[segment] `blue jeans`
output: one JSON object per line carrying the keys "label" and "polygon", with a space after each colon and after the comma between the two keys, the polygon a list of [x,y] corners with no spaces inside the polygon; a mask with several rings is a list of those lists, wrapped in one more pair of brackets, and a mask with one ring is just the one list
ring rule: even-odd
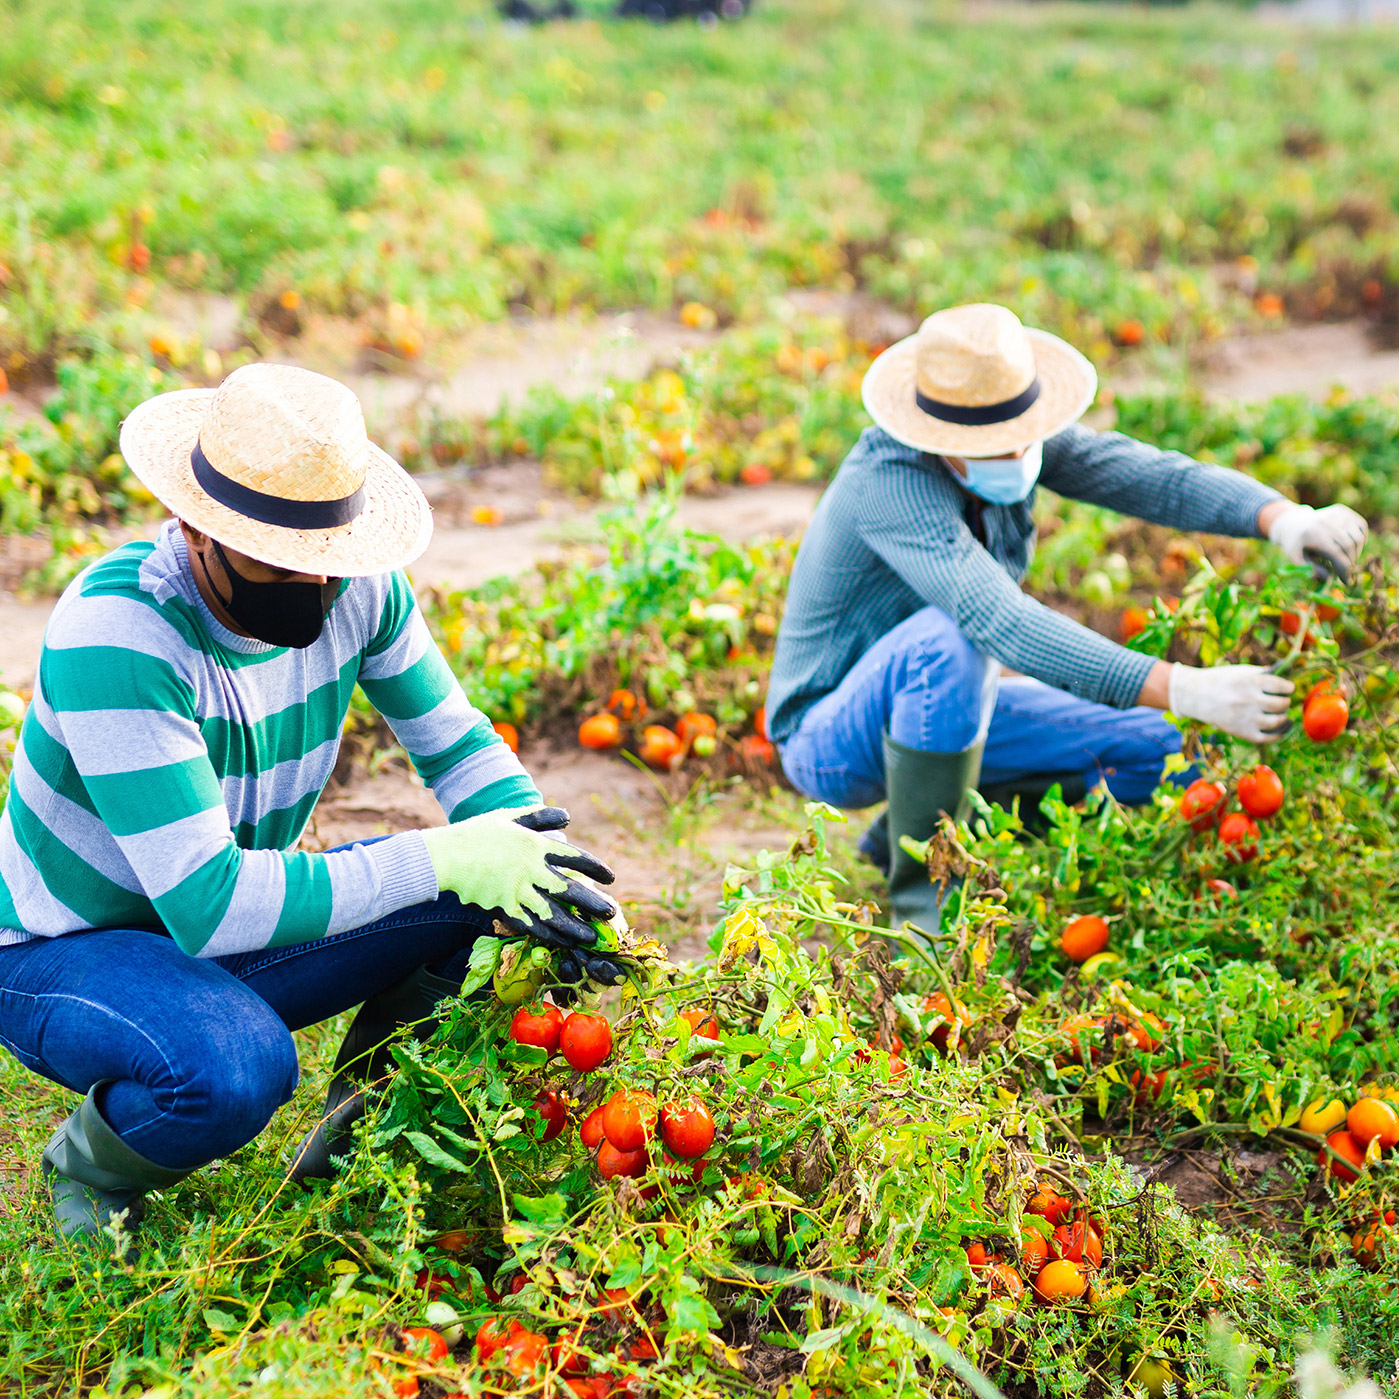
{"label": "blue jeans", "polygon": [[437,900],[412,906],[363,927],[307,943],[207,959],[191,957],[160,931],[120,928],[87,931],[0,948],[0,1043],[30,1069],[83,1095],[99,1082],[98,1110],[124,1141],[144,1158],[172,1170],[190,1169],[232,1152],[257,1136],[297,1086],[299,1071],[292,1031],[324,1020],[360,1003],[426,964],[443,977],[464,979],[473,940],[493,932],[492,917],[445,891]]}
{"label": "blue jeans", "polygon": [[1164,759],[1181,748],[1181,734],[1159,711],[1143,707],[1121,710],[1086,701],[1027,677],[1000,678],[1000,665],[977,652],[945,613],[930,605],[906,619],[868,650],[835,689],[810,708],[795,734],[780,746],[783,769],[799,792],[838,807],[868,807],[885,797],[883,735],[887,731],[898,744],[927,752],[956,753],[984,740],[981,782],[989,784],[1054,774],[1080,773],[1090,787],[1103,779],[1117,800],[1144,803],[1160,781]]}

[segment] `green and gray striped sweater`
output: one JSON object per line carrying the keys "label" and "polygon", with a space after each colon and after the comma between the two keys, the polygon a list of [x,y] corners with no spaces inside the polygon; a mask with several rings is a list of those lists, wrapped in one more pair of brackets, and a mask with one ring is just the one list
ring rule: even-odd
{"label": "green and gray striped sweater", "polygon": [[196,589],[178,524],[169,523],[156,543],[128,544],[89,568],[64,592],[46,631],[32,705],[24,722],[0,829],[0,945],[99,927],[162,927],[191,955],[217,956],[312,940],[358,927],[439,893],[433,866],[418,831],[328,854],[293,852],[335,764],[343,721],[356,683],[385,718],[452,822],[492,809],[537,804],[540,795],[522,766],[465,696],[429,634],[402,572],[346,581],[316,643],[299,651],[233,635],[215,620]]}

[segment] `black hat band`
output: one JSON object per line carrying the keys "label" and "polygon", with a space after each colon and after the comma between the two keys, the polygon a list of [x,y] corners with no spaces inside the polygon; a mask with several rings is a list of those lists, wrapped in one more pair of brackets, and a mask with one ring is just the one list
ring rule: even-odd
{"label": "black hat band", "polygon": [[363,485],[348,496],[333,500],[314,501],[292,500],[258,491],[232,480],[212,465],[197,441],[190,455],[195,482],[215,501],[240,514],[263,523],[294,529],[328,529],[351,523],[362,511],[366,500]]}

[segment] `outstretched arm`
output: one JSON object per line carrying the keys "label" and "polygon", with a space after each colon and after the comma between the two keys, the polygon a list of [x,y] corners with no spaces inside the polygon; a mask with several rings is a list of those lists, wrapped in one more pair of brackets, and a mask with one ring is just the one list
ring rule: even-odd
{"label": "outstretched arm", "polygon": [[1240,537],[1266,537],[1263,512],[1285,509],[1289,503],[1278,492],[1231,468],[1199,462],[1182,453],[1158,449],[1116,432],[1094,432],[1077,423],[1044,442],[1041,482],[1059,495],[1096,504],[1161,525],[1187,532],[1204,532]]}

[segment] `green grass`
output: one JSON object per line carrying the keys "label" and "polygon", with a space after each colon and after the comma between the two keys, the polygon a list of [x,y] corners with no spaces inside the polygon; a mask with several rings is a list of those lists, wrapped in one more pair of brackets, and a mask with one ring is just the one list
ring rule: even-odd
{"label": "green grass", "polygon": [[[1174,343],[1190,342],[1247,308],[1218,287],[1211,269],[1232,257],[1256,257],[1262,286],[1293,293],[1299,311],[1356,309],[1366,279],[1393,303],[1396,238],[1392,193],[1399,156],[1399,38],[1392,31],[1288,33],[1230,12],[1031,9],[982,17],[892,0],[769,0],[745,23],[716,30],[584,23],[521,32],[497,26],[485,4],[348,2],[333,9],[218,0],[185,14],[147,0],[10,6],[0,18],[0,258],[9,268],[0,341],[15,373],[97,333],[136,345],[161,317],[147,306],[153,285],[233,291],[257,309],[284,290],[299,290],[306,306],[372,320],[396,302],[431,332],[504,315],[513,304],[547,312],[577,305],[667,307],[696,297],[728,316],[763,317],[769,295],[789,285],[861,283],[920,313],[961,298],[997,297],[1105,358],[1110,328],[1127,316]],[[150,249],[149,278],[129,270],[133,244]]]}

